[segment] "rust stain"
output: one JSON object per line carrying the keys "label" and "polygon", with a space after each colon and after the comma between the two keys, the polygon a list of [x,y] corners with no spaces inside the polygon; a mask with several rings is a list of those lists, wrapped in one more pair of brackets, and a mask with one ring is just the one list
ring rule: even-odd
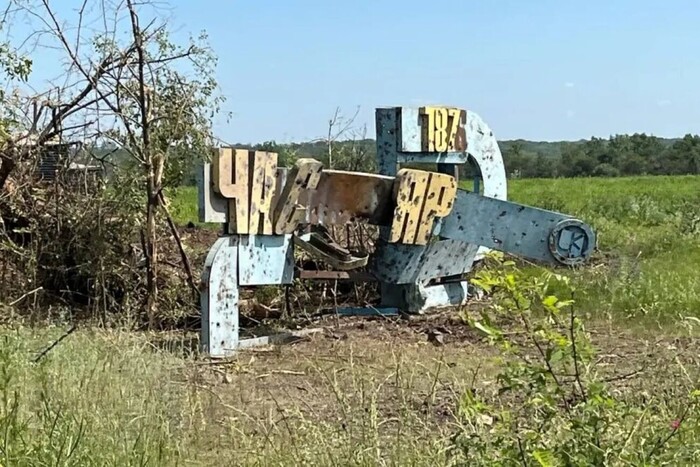
{"label": "rust stain", "polygon": [[323,171],[316,190],[312,192],[305,192],[300,198],[300,204],[306,206],[308,222],[312,224],[344,224],[354,219],[367,221],[372,224],[389,225],[393,214],[393,203],[391,197],[394,181],[393,177],[365,173],[329,170]]}

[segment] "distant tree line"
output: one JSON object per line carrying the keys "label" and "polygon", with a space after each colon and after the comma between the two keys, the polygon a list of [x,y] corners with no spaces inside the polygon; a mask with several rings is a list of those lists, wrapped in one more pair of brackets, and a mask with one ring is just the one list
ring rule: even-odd
{"label": "distant tree line", "polygon": [[[669,175],[700,174],[700,136],[690,134],[678,139],[661,138],[640,133],[629,135],[616,135],[605,138],[592,137],[591,139],[572,142],[536,142],[523,140],[499,141],[507,173],[510,178],[585,177],[589,176],[606,177],[641,175]],[[376,147],[374,139],[364,139],[357,141],[343,141],[335,143],[334,149],[333,169],[360,170],[371,172],[375,170]],[[253,149],[277,151],[281,162],[288,164],[299,156],[316,158],[328,166],[328,149],[324,142],[282,144],[267,142],[262,144],[247,146]]]}
{"label": "distant tree line", "polygon": [[559,153],[528,150],[526,142],[517,141],[501,144],[508,176],[516,178],[584,177],[588,176],[609,177],[637,175],[667,175],[700,174],[700,135],[687,135],[681,139],[669,140],[643,134],[615,135],[606,139],[594,137],[587,141],[573,142],[549,143],[559,146]]}
{"label": "distant tree line", "polygon": [[[678,139],[661,138],[639,133],[631,135],[614,135],[606,139],[594,137],[589,140],[570,142],[539,142],[523,140],[512,140],[499,142],[507,173],[509,178],[544,178],[567,177],[610,177],[640,175],[669,175],[700,174],[700,136],[690,134]],[[361,139],[335,142],[332,147],[332,169],[376,172],[376,148],[374,139]],[[329,167],[329,150],[326,142],[281,143],[268,141],[257,144],[233,144],[234,147],[279,153],[279,166],[290,166],[298,157],[312,157],[322,162],[325,167]],[[181,183],[185,185],[196,185],[196,158],[192,158],[193,164],[188,167],[181,167]],[[109,150],[102,148],[94,148],[90,151],[96,155]],[[469,167],[465,165],[463,175],[470,178]],[[113,155],[112,160],[119,160],[119,156]]]}

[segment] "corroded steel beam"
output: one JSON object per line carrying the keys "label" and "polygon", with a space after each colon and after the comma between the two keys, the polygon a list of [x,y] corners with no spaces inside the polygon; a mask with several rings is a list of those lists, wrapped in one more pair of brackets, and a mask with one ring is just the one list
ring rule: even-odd
{"label": "corroded steel beam", "polygon": [[338,225],[358,220],[363,220],[371,224],[380,225],[390,225],[393,215],[394,203],[392,193],[395,177],[357,172],[330,170],[323,170],[320,180],[315,190],[305,192],[299,199],[300,203],[306,207],[306,222],[310,224]]}

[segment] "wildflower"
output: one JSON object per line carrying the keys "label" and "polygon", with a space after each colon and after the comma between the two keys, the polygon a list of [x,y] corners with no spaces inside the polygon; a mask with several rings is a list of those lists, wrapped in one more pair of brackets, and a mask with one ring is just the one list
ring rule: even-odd
{"label": "wildflower", "polygon": [[677,419],[675,420],[673,420],[670,425],[673,430],[677,430],[680,426],[681,424],[681,420]]}

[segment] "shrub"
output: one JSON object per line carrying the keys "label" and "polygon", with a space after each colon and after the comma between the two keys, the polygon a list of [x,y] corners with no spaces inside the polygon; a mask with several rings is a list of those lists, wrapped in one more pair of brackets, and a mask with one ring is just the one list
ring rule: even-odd
{"label": "shrub", "polygon": [[[473,390],[462,395],[458,408],[459,427],[452,440],[452,459],[456,464],[479,465],[564,465],[656,465],[667,462],[695,465],[700,461],[698,416],[695,409],[700,398],[700,390],[673,382],[670,386],[659,379],[659,393],[643,397],[614,389],[610,383],[617,378],[605,377],[596,365],[596,354],[589,335],[575,312],[574,291],[566,276],[548,272],[527,275],[499,255],[493,255],[490,260],[496,264],[479,271],[472,282],[493,295],[495,304],[477,316],[463,315],[466,322],[483,333],[490,342],[501,350],[502,369],[492,392]],[[508,330],[501,323],[513,321]]]}

